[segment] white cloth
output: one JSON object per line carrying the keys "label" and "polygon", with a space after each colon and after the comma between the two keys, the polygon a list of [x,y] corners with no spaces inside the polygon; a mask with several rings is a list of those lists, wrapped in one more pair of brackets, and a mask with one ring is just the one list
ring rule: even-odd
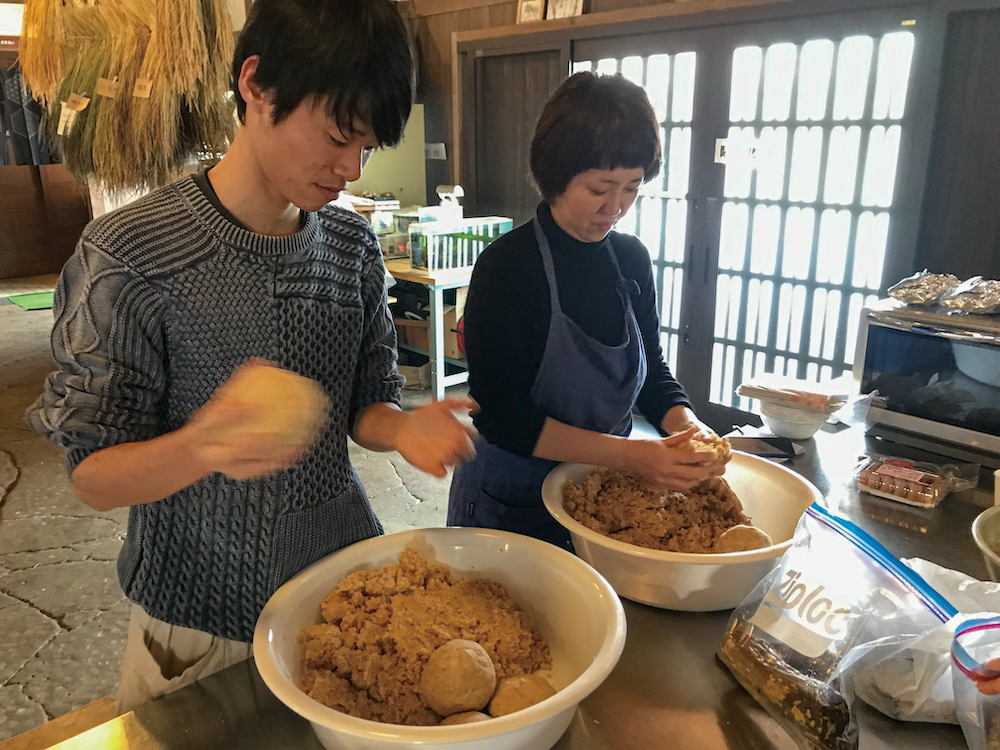
{"label": "white cloth", "polygon": [[133,605],[130,618],[128,637],[117,700],[119,713],[123,714],[151,700],[184,687],[239,662],[244,661],[252,655],[252,644],[220,638],[199,630],[172,625],[152,617],[137,605]]}

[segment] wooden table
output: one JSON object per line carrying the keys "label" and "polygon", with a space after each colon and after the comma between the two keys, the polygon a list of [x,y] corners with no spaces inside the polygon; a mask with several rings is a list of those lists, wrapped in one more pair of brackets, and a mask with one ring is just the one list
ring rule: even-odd
{"label": "wooden table", "polygon": [[443,291],[469,286],[473,267],[431,272],[411,267],[409,259],[403,258],[385,262],[386,269],[397,281],[406,281],[420,284],[428,288],[430,301],[429,334],[429,356],[431,368],[431,385],[435,400],[440,400],[444,398],[446,387],[467,382],[469,373],[465,371],[452,375],[446,375],[446,361],[457,363],[444,357],[444,314]]}

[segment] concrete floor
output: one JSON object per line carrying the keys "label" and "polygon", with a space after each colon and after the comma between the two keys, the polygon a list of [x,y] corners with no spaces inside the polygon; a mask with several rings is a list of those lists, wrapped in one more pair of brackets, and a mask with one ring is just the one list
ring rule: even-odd
{"label": "concrete floor", "polygon": [[[29,312],[10,304],[0,304],[0,640],[0,742],[98,698],[115,693],[126,636],[129,606],[118,586],[115,563],[125,530],[126,509],[100,513],[80,503],[71,494],[60,450],[33,434],[22,415],[40,392],[45,375],[53,369],[49,346],[52,310]],[[352,444],[350,453],[387,533],[408,529],[444,525],[449,479],[437,480],[412,468],[397,454],[377,454]],[[14,285],[0,281],[0,297],[52,286],[52,278]],[[430,400],[429,393],[406,393],[405,403],[408,408]]]}

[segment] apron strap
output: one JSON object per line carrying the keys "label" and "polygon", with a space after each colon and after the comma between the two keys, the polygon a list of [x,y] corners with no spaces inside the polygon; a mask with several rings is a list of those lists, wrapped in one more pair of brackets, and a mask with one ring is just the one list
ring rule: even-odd
{"label": "apron strap", "polygon": [[638,284],[635,280],[625,277],[621,269],[608,235],[603,243],[609,255],[618,277],[618,291],[626,307],[626,313],[631,309],[631,301],[632,297],[641,295],[641,290]]}
{"label": "apron strap", "polygon": [[[560,303],[556,278],[550,244],[537,217],[532,222],[542,259],[550,294],[550,305],[553,312],[562,312]],[[638,295],[641,291],[637,282],[624,276],[609,238],[607,236],[602,243],[608,254],[617,275],[617,290],[625,306],[626,318],[632,310],[631,298]]]}
{"label": "apron strap", "polygon": [[537,216],[533,220],[533,227],[538,244],[550,292],[550,302],[551,312],[561,314],[562,312],[559,300],[558,290],[550,246]]}

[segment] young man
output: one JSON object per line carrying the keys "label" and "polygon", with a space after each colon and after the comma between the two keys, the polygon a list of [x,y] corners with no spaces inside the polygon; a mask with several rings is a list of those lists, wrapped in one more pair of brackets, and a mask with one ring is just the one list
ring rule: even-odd
{"label": "young man", "polygon": [[[413,63],[404,24],[392,0],[256,0],[238,45],[233,66],[233,88],[243,125],[225,158],[207,173],[173,184],[89,224],[62,274],[57,294],[53,349],[59,366],[28,415],[35,428],[66,449],[73,490],[83,502],[99,509],[129,506],[128,536],[117,565],[121,586],[134,606],[119,698],[123,711],[247,657],[257,615],[273,591],[305,566],[344,546],[383,532],[347,454],[347,435],[372,450],[397,450],[413,465],[438,476],[472,452],[471,438],[451,412],[472,403],[451,399],[405,414],[399,408],[401,380],[396,371],[395,333],[386,303],[384,268],[375,234],[362,218],[329,204],[360,172],[374,149],[399,143],[415,95]],[[329,423],[309,456],[290,455],[255,437],[217,439],[246,423],[246,414],[219,389],[236,369],[256,357],[318,381],[332,404]]]}

